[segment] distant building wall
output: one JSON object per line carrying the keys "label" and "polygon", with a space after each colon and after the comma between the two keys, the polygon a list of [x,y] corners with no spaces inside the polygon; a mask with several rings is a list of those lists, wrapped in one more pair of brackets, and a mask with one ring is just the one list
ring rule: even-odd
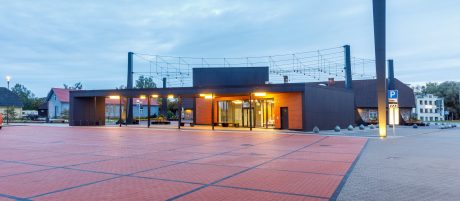
{"label": "distant building wall", "polygon": [[445,110],[444,103],[444,99],[438,97],[431,94],[427,94],[425,95],[420,95],[416,96],[416,108],[414,108],[413,113],[415,114],[416,118],[422,121],[443,121],[444,119],[444,114]]}
{"label": "distant building wall", "polygon": [[[21,118],[22,116],[22,108],[18,107],[8,107],[9,108],[14,108],[15,117],[13,118]],[[4,106],[0,106],[0,112],[3,116],[4,117],[4,121],[6,121],[6,113],[7,109],[8,108]]]}
{"label": "distant building wall", "polygon": [[51,97],[48,102],[48,117],[51,118],[68,118],[69,107],[69,103],[65,102],[61,102],[54,93],[51,96]]}
{"label": "distant building wall", "polygon": [[302,93],[283,93],[281,94],[275,94],[274,97],[274,104],[275,124],[275,128],[281,128],[281,122],[280,111],[281,107],[287,107],[288,109],[288,128],[298,130],[303,129],[302,120]]}

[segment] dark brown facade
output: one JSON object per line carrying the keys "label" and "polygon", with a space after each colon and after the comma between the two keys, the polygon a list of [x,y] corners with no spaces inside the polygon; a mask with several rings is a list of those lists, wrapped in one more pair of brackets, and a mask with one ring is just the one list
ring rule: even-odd
{"label": "dark brown facade", "polygon": [[[300,83],[298,84],[269,84],[253,86],[217,87],[208,87],[204,88],[196,87],[166,88],[144,89],[104,90],[83,90],[70,92],[70,113],[69,124],[73,126],[104,125],[104,98],[111,96],[119,96],[123,98],[134,98],[144,96],[159,95],[157,96],[166,98],[169,94],[182,99],[192,99],[193,106],[194,120],[196,124],[209,124],[212,118],[210,117],[212,113],[206,103],[206,99],[200,96],[200,94],[212,94],[216,97],[215,101],[220,99],[251,96],[255,101],[254,93],[259,92],[264,92],[267,94],[265,98],[273,98],[275,107],[274,112],[275,117],[274,128],[281,128],[280,115],[282,107],[288,109],[288,129],[309,131],[315,126],[325,129],[331,129],[334,125],[346,126],[354,123],[354,95],[352,90],[338,88]],[[214,122],[218,124],[216,117],[218,115],[214,115]]]}

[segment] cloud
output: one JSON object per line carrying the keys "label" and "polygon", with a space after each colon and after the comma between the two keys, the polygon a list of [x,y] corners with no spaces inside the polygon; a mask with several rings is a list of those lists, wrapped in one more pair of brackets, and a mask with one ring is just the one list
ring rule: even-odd
{"label": "cloud", "polygon": [[[305,51],[340,46],[347,44],[352,45],[352,54],[357,57],[374,58],[371,1],[354,0],[346,1],[337,0],[313,1],[294,0],[290,1],[242,1],[207,1],[203,0],[167,1],[111,1],[107,0],[95,1],[86,0],[82,1],[43,0],[39,1],[7,1],[2,3],[0,14],[0,76],[8,74],[13,76],[13,82],[23,83],[37,94],[43,96],[48,92],[49,88],[80,81],[89,89],[110,88],[125,84],[127,57],[128,51],[165,55],[208,57],[229,57],[254,56]],[[454,76],[449,77],[445,76],[458,74],[457,66],[460,53],[458,33],[460,28],[455,24],[460,24],[459,5],[455,0],[435,1],[424,1],[408,0],[388,2],[388,56],[395,59],[397,76],[408,82],[419,82],[433,77],[437,79],[459,79]],[[419,71],[420,66],[428,66],[424,73]]]}

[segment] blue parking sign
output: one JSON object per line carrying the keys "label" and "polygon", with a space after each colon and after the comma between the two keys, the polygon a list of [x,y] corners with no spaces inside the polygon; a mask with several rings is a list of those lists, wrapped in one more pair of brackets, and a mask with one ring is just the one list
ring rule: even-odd
{"label": "blue parking sign", "polygon": [[398,90],[388,90],[388,101],[391,102],[398,102]]}

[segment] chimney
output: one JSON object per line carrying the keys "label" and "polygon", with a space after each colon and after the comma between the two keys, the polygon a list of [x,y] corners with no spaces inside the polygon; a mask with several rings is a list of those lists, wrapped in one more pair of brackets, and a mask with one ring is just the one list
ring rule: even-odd
{"label": "chimney", "polygon": [[328,86],[332,86],[335,85],[335,81],[334,78],[328,78]]}
{"label": "chimney", "polygon": [[395,82],[394,71],[393,60],[388,60],[388,89],[390,90],[394,90],[395,88]]}

